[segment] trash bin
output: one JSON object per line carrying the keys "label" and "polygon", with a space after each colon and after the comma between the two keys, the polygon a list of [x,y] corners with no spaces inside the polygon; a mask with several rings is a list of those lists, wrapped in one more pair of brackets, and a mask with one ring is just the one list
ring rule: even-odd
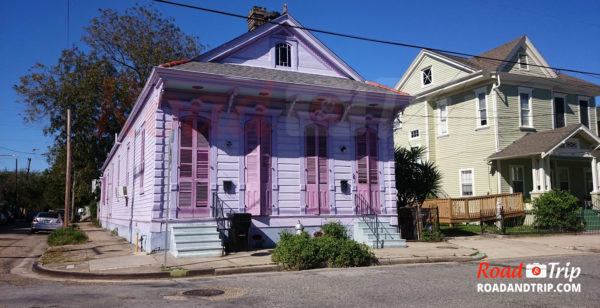
{"label": "trash bin", "polygon": [[232,252],[247,251],[249,250],[249,232],[251,224],[251,219],[252,215],[248,213],[236,213],[230,216],[229,246]]}

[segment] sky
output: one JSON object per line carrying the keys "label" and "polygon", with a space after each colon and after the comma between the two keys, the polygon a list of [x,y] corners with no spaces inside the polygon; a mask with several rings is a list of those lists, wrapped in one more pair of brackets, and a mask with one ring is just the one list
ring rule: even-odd
{"label": "sky", "polygon": [[[551,66],[600,73],[600,1],[573,0],[569,1],[546,0],[542,1],[485,0],[421,1],[318,1],[306,0],[263,1],[222,1],[172,0],[178,2],[245,15],[255,5],[278,11],[287,3],[289,13],[306,27],[473,54],[478,54],[526,34]],[[53,142],[53,137],[43,135],[43,129],[48,122],[43,120],[33,123],[23,121],[24,107],[13,88],[36,62],[50,66],[56,64],[62,50],[67,48],[67,29],[70,44],[86,50],[85,44],[79,40],[85,27],[91,19],[99,15],[98,8],[122,11],[137,4],[154,6],[166,16],[172,17],[183,32],[197,36],[210,49],[247,32],[247,22],[242,19],[158,3],[148,0],[70,0],[69,28],[67,25],[67,0],[0,0],[0,57],[3,61],[0,77],[0,169],[14,170],[15,158],[3,155],[18,155],[19,168],[27,166],[27,159],[31,158],[31,169],[40,171],[49,167],[43,154]],[[366,79],[393,87],[418,53],[418,49],[378,44],[314,33],[318,38]],[[600,77],[573,75],[579,78],[600,84]]]}

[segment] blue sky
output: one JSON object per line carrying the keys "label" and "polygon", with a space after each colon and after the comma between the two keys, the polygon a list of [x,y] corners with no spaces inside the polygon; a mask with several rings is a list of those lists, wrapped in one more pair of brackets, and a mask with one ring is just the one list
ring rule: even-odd
{"label": "blue sky", "polygon": [[[490,0],[463,1],[306,1],[207,1],[177,0],[186,3],[245,15],[254,4],[272,10],[282,11],[283,3],[287,2],[290,14],[307,27],[456,51],[477,54],[526,34],[551,66],[575,69],[600,73],[600,18],[600,1],[573,0],[569,1],[512,1]],[[22,116],[24,109],[12,87],[37,62],[53,66],[67,44],[67,0],[22,0],[18,1],[0,1],[0,57],[3,61],[3,69],[0,75],[0,154],[19,154],[19,166],[26,166],[27,158],[32,158],[32,170],[42,170],[48,167],[44,157],[37,154],[24,154],[11,151],[42,153],[52,144],[52,138],[42,134],[45,122],[25,123]],[[316,36],[367,79],[390,86],[395,84],[420,50],[377,44],[317,34]],[[247,31],[246,20],[162,4],[154,3],[154,7],[175,19],[176,23],[184,32],[199,36],[203,43],[213,48]],[[143,5],[153,3],[148,0],[70,0],[70,39],[72,44],[85,48],[79,39],[89,20],[98,15],[98,8],[122,10],[138,3]],[[14,169],[14,159],[0,156],[0,169]],[[600,78],[575,75],[591,82],[600,83]]]}

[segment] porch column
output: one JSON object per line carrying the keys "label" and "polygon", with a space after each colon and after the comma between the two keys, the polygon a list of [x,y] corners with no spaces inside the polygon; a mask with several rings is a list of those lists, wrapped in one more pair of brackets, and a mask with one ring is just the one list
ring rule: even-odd
{"label": "porch column", "polygon": [[548,157],[544,158],[544,165],[545,181],[545,185],[546,191],[548,191],[552,189],[551,177],[550,168],[550,156],[546,156]]}
{"label": "porch column", "polygon": [[598,164],[596,156],[592,157],[591,167],[592,173],[593,189],[592,193],[594,193],[598,191]]}
{"label": "porch column", "polygon": [[532,170],[533,192],[537,192],[538,190],[538,183],[539,177],[538,179],[537,161],[535,156],[532,156],[531,160],[532,168],[531,167]]}
{"label": "porch column", "polygon": [[538,159],[539,179],[539,187],[540,185],[539,191],[544,192],[546,191],[546,174],[545,163],[545,159],[540,157],[539,161]]}

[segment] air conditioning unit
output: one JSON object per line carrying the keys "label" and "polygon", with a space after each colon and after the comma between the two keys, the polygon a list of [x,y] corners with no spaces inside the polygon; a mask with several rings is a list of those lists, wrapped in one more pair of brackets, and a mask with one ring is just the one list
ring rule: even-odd
{"label": "air conditioning unit", "polygon": [[117,192],[116,190],[117,197],[128,197],[127,190],[127,186],[119,186],[117,187],[116,188]]}

